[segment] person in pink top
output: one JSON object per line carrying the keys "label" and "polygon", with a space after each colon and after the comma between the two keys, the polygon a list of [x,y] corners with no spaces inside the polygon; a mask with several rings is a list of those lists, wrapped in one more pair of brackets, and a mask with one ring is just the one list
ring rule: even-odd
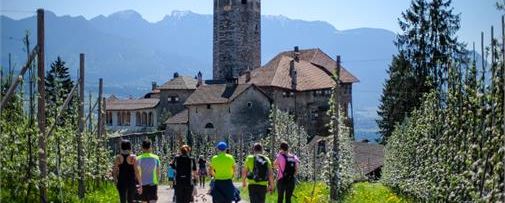
{"label": "person in pink top", "polygon": [[298,169],[299,162],[300,162],[296,155],[289,153],[289,145],[285,142],[280,143],[280,150],[276,157],[274,162],[274,166],[277,170],[278,174],[277,177],[278,203],[283,203],[284,198],[286,199],[286,203],[291,203],[291,198],[293,194],[295,187],[295,181],[296,183],[295,177],[297,173]]}

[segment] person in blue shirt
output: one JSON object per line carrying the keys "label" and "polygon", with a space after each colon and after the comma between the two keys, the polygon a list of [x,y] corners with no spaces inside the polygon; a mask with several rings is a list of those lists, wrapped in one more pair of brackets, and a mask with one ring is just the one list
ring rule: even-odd
{"label": "person in blue shirt", "polygon": [[173,188],[174,183],[175,171],[169,164],[167,172],[168,181],[170,188]]}

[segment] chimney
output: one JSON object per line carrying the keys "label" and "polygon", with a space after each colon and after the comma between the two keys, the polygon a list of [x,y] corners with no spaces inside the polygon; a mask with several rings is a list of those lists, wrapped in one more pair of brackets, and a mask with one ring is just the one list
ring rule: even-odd
{"label": "chimney", "polygon": [[197,87],[201,86],[202,84],[203,86],[202,73],[199,71],[197,75]]}
{"label": "chimney", "polygon": [[173,77],[174,79],[179,77],[179,73],[177,72],[176,71],[173,75]]}
{"label": "chimney", "polygon": [[251,71],[247,70],[245,73],[245,83],[248,83],[251,79]]}
{"label": "chimney", "polygon": [[299,62],[299,54],[300,56],[299,47],[297,46],[294,47],[293,57],[296,62]]}
{"label": "chimney", "polygon": [[290,63],[289,76],[290,74],[291,80],[291,84],[292,90],[296,90],[297,82],[297,72],[295,66],[295,60],[292,60]]}
{"label": "chimney", "polygon": [[152,84],[152,90],[158,89],[156,88],[158,87],[156,82],[153,81]]}

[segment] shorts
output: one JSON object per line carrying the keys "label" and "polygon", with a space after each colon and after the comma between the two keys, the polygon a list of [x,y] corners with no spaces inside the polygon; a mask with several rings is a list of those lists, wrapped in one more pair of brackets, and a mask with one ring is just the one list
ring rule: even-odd
{"label": "shorts", "polygon": [[158,199],[157,192],[157,185],[143,185],[142,188],[142,194],[140,196],[142,201],[147,201],[156,200]]}
{"label": "shorts", "polygon": [[207,171],[203,168],[200,168],[198,172],[198,175],[201,176],[206,176],[207,175]]}
{"label": "shorts", "polygon": [[169,181],[174,181],[174,178],[173,177],[169,177],[168,180]]}

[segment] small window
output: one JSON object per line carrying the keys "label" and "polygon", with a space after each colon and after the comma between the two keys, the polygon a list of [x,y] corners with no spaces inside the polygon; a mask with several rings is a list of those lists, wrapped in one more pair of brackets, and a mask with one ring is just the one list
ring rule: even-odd
{"label": "small window", "polygon": [[242,0],[242,4],[247,4],[247,0]]}
{"label": "small window", "polygon": [[247,105],[250,109],[252,106],[252,102],[248,102]]}
{"label": "small window", "polygon": [[210,129],[214,128],[213,124],[211,123],[207,123],[205,126],[205,128]]}
{"label": "small window", "polygon": [[209,104],[207,104],[207,109],[211,109],[211,105]]}

